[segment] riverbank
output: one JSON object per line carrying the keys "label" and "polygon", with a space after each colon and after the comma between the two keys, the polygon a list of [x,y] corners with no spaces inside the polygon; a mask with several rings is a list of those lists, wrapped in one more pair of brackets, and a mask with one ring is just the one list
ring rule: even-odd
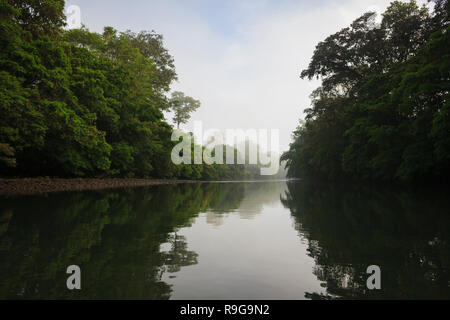
{"label": "riverbank", "polygon": [[173,180],[151,179],[130,179],[126,178],[108,179],[70,179],[48,178],[22,178],[20,179],[0,179],[0,195],[25,195],[56,192],[94,190],[129,187],[137,187],[157,185],[181,184],[190,183],[196,183],[200,181],[186,180]]}

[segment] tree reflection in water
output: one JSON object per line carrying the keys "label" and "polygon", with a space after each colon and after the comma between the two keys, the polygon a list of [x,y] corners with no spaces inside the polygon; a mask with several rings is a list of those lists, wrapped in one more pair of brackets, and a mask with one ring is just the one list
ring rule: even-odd
{"label": "tree reflection in water", "polygon": [[[428,190],[415,191],[383,190],[361,187],[348,188],[299,182],[273,183],[219,183],[176,185],[104,191],[76,192],[0,199],[0,299],[170,299],[173,295],[173,288],[167,279],[180,275],[179,270],[197,264],[200,258],[188,245],[188,241],[180,230],[192,225],[200,213],[205,214],[207,226],[220,228],[223,219],[235,214],[242,221],[262,222],[273,213],[262,214],[262,207],[274,207],[267,212],[280,213],[281,221],[285,208],[279,207],[279,200],[289,210],[302,242],[307,244],[309,255],[315,260],[314,275],[326,289],[327,295],[307,291],[304,296],[311,299],[434,298],[450,298],[450,222],[448,192]],[[70,291],[66,289],[66,268],[71,264],[80,265],[82,274],[82,290]],[[381,290],[366,290],[366,270],[369,265],[381,266]],[[292,263],[288,253],[277,257],[277,264]],[[228,278],[234,280],[233,268],[228,268]],[[294,233],[292,240],[294,249],[298,243]],[[216,245],[228,245],[226,240]],[[272,251],[267,258],[276,257]],[[299,283],[308,279],[299,277]],[[255,284],[261,279],[254,277]],[[244,258],[241,263],[248,265]]]}
{"label": "tree reflection in water", "polygon": [[[391,189],[378,190],[373,188],[363,187],[346,188],[342,186],[325,185],[302,182],[290,182],[286,193],[281,198],[282,203],[290,209],[296,227],[302,238],[308,239],[309,255],[315,259],[316,265],[314,273],[327,289],[328,295],[324,296],[316,293],[306,293],[306,298],[317,299],[345,298],[350,299],[399,299],[403,298],[450,299],[450,205],[448,199],[448,192],[432,190],[422,190],[402,191]],[[368,290],[366,286],[367,275],[366,270],[369,265],[378,265],[381,269],[381,290]]]}
{"label": "tree reflection in water", "polygon": [[[244,190],[231,185],[205,184],[189,184],[118,190],[68,193],[0,199],[0,222],[0,299],[22,298],[45,299],[169,299],[171,294],[171,287],[161,280],[163,274],[177,272],[183,267],[197,263],[197,253],[188,250],[185,238],[176,234],[176,229],[189,225],[198,214],[209,209],[237,207],[242,199]],[[69,291],[66,287],[66,267],[73,264],[80,265],[82,272],[82,291]],[[168,244],[169,249],[160,248]]]}

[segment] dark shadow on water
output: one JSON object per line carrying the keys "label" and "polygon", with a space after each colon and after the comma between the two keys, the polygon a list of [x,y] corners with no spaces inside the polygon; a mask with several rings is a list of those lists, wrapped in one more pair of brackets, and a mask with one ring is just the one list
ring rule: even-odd
{"label": "dark shadow on water", "polygon": [[[314,258],[316,264],[314,272],[318,279],[323,281],[329,295],[325,296],[313,292],[305,294],[308,299],[330,299],[334,298],[361,299],[450,299],[450,204],[448,191],[438,190],[397,190],[393,188],[379,189],[317,184],[302,182],[290,182],[287,191],[281,199],[284,205],[289,208],[294,219],[296,228],[302,237],[307,239],[309,255]],[[368,290],[366,284],[367,277],[366,270],[369,265],[378,265],[381,269],[381,290]]]}
{"label": "dark shadow on water", "polygon": [[[171,299],[173,287],[163,279],[173,279],[182,268],[198,264],[201,258],[188,245],[189,240],[178,230],[191,226],[200,213],[205,213],[207,225],[220,226],[227,216],[237,214],[240,219],[258,219],[264,206],[272,206],[282,214],[289,214],[279,203],[281,193],[281,203],[289,210],[299,235],[298,244],[306,241],[309,255],[316,261],[312,276],[326,288],[327,296],[316,292],[306,292],[305,297],[311,299],[420,299],[450,299],[450,203],[447,190],[402,190],[310,184],[303,181],[287,182],[247,183],[218,183],[158,186],[143,188],[65,193],[24,197],[0,198],[0,299]],[[82,290],[69,291],[66,286],[66,268],[70,265],[80,265],[82,274]],[[381,290],[369,291],[366,286],[366,270],[369,265],[378,265],[381,269]],[[288,256],[280,264],[291,261]]]}
{"label": "dark shadow on water", "polygon": [[[118,190],[68,193],[0,199],[0,299],[169,299],[172,291],[170,286],[161,280],[163,274],[176,272],[185,266],[197,264],[197,253],[188,250],[185,238],[176,234],[177,228],[188,226],[198,213],[212,208],[231,209],[238,206],[244,195],[244,187],[240,185],[202,184],[189,184]],[[69,291],[66,286],[66,268],[70,265],[79,265],[82,273],[82,290]],[[168,245],[168,250],[159,250],[163,243]]]}

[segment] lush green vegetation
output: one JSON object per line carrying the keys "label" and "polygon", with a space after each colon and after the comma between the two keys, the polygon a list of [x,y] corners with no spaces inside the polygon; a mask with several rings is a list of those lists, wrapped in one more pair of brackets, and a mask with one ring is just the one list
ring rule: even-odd
{"label": "lush green vegetation", "polygon": [[316,177],[334,180],[345,178],[384,181],[416,181],[426,179],[448,179],[450,175],[450,37],[449,14],[450,6],[448,0],[438,0],[432,14],[424,7],[419,7],[414,0],[408,3],[393,1],[383,15],[381,24],[375,23],[375,13],[367,13],[353,22],[350,26],[330,36],[318,44],[308,68],[302,72],[301,77],[311,79],[315,77],[322,79],[322,85],[312,93],[312,107],[306,110],[306,119],[293,134],[294,141],[282,159],[287,161],[288,175],[295,177]]}
{"label": "lush green vegetation", "polygon": [[190,113],[200,106],[200,102],[176,91],[171,98],[167,97],[171,84],[177,77],[173,59],[163,45],[163,37],[153,32],[119,32],[111,27],[105,27],[103,34],[93,33],[86,29],[65,30],[64,0],[28,1],[0,0],[0,176],[119,177],[143,177],[197,179],[228,179],[249,177],[250,173],[240,166],[215,165],[173,165],[170,156],[175,142],[170,141],[173,129],[165,120],[163,111],[174,110],[176,124],[185,123]]}
{"label": "lush green vegetation", "polygon": [[200,101],[194,99],[190,97],[186,97],[182,92],[176,91],[172,93],[170,101],[172,109],[174,113],[173,121],[177,124],[177,129],[183,123],[187,123],[190,118],[190,113],[193,112],[200,107]]}

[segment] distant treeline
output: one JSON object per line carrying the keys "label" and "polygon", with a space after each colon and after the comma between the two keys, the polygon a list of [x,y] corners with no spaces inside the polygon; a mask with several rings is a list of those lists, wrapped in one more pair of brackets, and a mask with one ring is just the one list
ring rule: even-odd
{"label": "distant treeline", "polygon": [[392,2],[382,16],[382,22],[377,24],[375,13],[369,12],[357,19],[348,27],[330,36],[318,44],[308,68],[301,73],[302,78],[322,78],[322,85],[312,93],[312,107],[305,110],[306,118],[293,134],[294,141],[282,158],[287,161],[288,175],[294,177],[315,177],[333,180],[348,179],[383,181],[419,181],[427,179],[448,179],[450,175],[450,33],[449,14],[450,6],[448,0],[437,0],[433,14],[424,7],[420,7],[413,1],[406,3],[398,1]]}
{"label": "distant treeline", "polygon": [[165,120],[163,113],[171,107],[171,101],[167,96],[171,84],[177,77],[173,59],[164,46],[162,36],[154,32],[119,32],[111,27],[105,27],[102,34],[91,32],[85,28],[70,30],[65,30],[64,0],[0,0],[0,176],[116,177],[140,177],[202,179],[222,179],[251,178],[254,174],[241,165],[174,165],[171,160],[171,151],[176,142],[170,141],[173,129]]}

